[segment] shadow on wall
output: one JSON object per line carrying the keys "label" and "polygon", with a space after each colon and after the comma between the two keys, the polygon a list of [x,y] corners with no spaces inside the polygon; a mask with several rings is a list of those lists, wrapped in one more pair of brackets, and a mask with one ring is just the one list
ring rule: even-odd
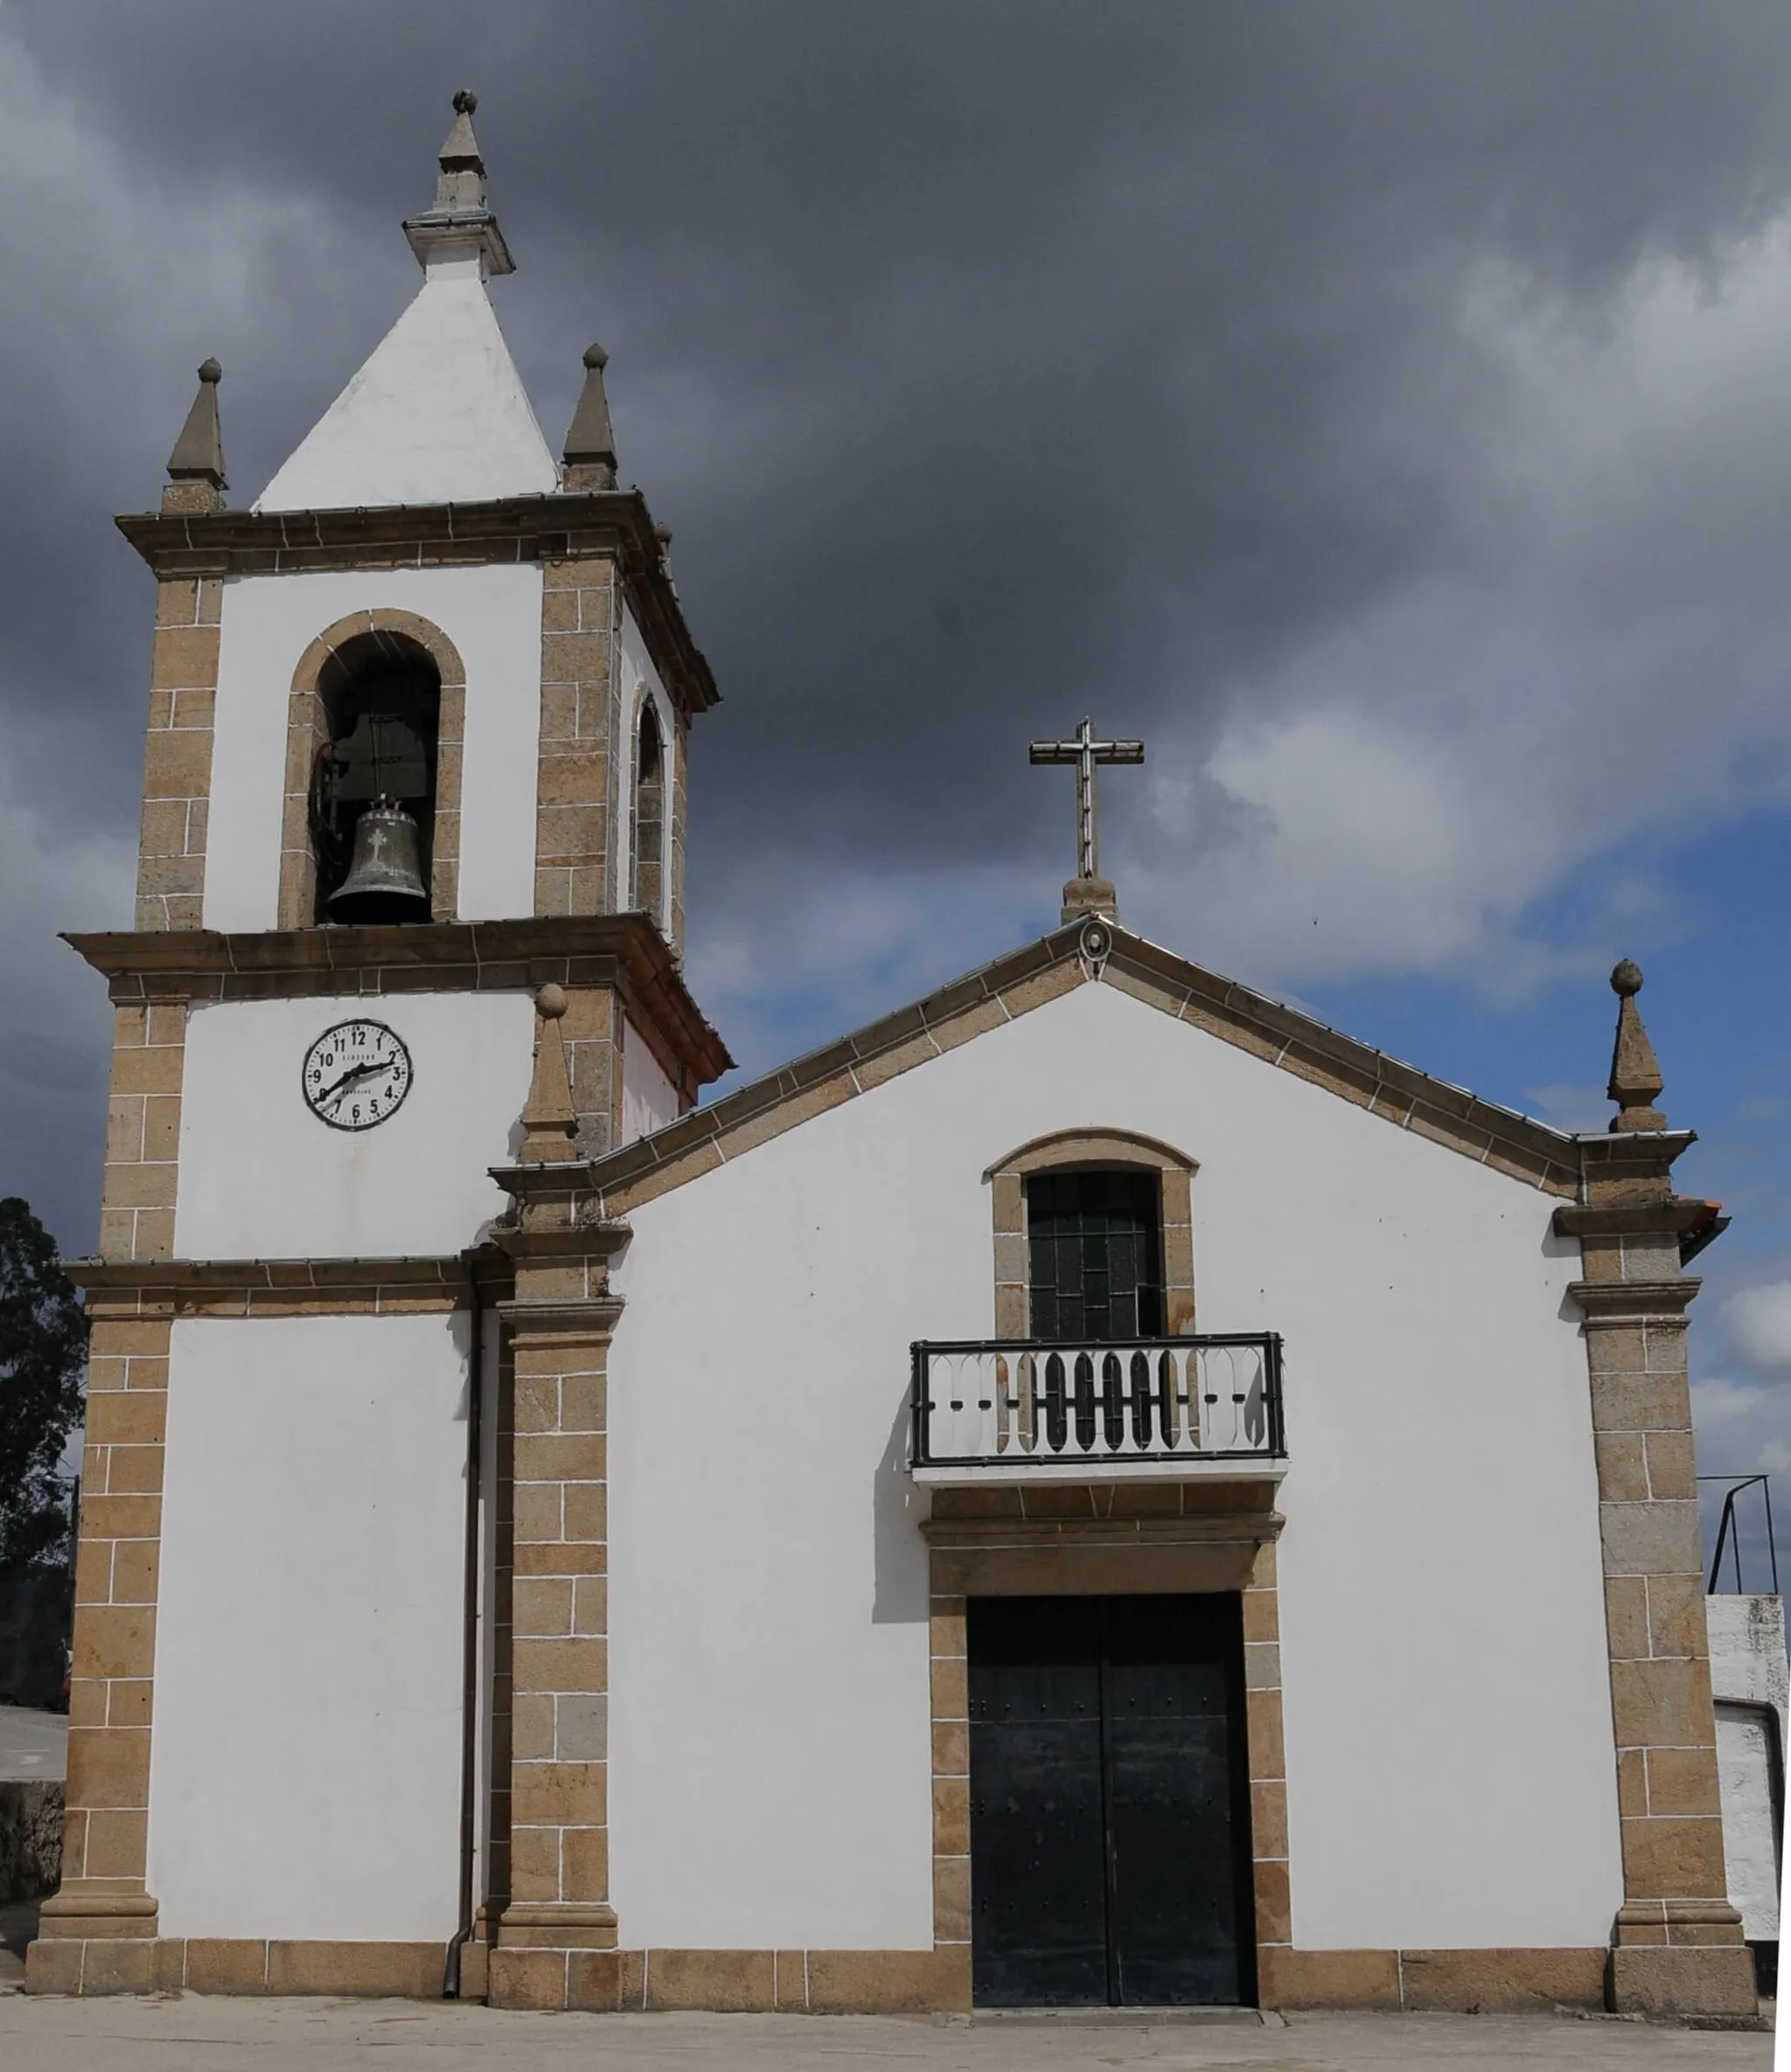
{"label": "shadow on wall", "polygon": [[876,1469],[873,1492],[875,1545],[874,1623],[924,1623],[930,1616],[929,1556],[918,1528],[927,1511],[926,1498],[908,1473],[910,1417],[908,1385],[904,1383],[887,1442]]}

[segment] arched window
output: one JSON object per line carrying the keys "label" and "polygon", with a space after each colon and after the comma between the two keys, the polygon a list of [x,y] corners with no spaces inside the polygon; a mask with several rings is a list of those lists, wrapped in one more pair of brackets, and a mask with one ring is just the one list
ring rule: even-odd
{"label": "arched window", "polygon": [[317,869],[314,921],[359,924],[429,920],[442,684],[437,664],[424,647],[404,634],[380,629],[353,637],[333,652],[318,680],[318,695],[329,734],[316,753],[310,789],[310,836]]}
{"label": "arched window", "polygon": [[656,922],[663,919],[665,756],[659,724],[652,699],[642,700],[636,743],[630,894],[629,903],[632,909],[647,912]]}
{"label": "arched window", "polygon": [[1173,1147],[1124,1129],[1066,1130],[1021,1146],[985,1172],[993,1196],[996,1336],[1005,1338],[1125,1338],[1192,1333],[1195,1321],[1191,1179],[1196,1162]]}

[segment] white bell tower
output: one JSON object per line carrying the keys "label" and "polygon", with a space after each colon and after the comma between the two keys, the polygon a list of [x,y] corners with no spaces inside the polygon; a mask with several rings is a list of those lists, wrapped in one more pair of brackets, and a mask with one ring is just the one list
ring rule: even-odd
{"label": "white bell tower", "polygon": [[[403,227],[424,276],[410,304],[250,509],[227,508],[215,362],[207,361],[158,512],[118,520],[158,580],[136,931],[72,938],[109,984],[117,1013],[99,1258],[79,1265],[94,1322],[69,1754],[67,1856],[29,1967],[35,1990],[440,1990],[443,1965],[481,1991],[487,1946],[513,1948],[512,1999],[542,1971],[612,1950],[603,1795],[603,1354],[614,1318],[603,1266],[625,1231],[531,1231],[515,1203],[555,1175],[678,1119],[731,1061],[683,985],[685,773],[690,722],[716,699],[641,494],[618,488],[599,347],[558,464],[544,442],[493,311],[487,283],[512,271],[463,93],[442,153],[435,204]],[[311,1754],[294,1766],[287,1730],[298,1707]]]}

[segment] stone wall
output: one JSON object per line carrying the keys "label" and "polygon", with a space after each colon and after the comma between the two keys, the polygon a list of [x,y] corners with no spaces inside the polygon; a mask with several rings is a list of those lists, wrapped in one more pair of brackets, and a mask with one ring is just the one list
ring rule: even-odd
{"label": "stone wall", "polygon": [[59,1778],[0,1782],[0,1907],[39,1899],[56,1889],[60,1876],[66,1789]]}

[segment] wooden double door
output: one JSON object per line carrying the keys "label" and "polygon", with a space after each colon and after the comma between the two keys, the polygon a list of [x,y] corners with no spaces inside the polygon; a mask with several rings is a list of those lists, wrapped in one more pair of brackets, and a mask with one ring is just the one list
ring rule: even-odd
{"label": "wooden double door", "polygon": [[981,2006],[1248,2005],[1255,1995],[1252,1894],[1240,1601],[1236,1594],[1163,1596],[973,1598],[967,1602],[973,1994]]}

